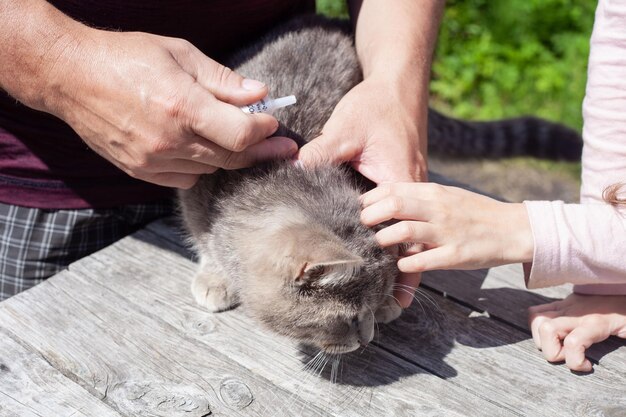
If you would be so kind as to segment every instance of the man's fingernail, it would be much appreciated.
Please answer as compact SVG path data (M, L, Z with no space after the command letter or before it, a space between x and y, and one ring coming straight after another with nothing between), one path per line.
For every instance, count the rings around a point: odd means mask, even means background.
M262 82L257 80L245 78L242 82L242 87L247 90L257 90L261 89L265 87L265 84Z
M292 141L288 141L290 142L284 144L285 153L287 157L293 158L297 154L299 149L296 143Z

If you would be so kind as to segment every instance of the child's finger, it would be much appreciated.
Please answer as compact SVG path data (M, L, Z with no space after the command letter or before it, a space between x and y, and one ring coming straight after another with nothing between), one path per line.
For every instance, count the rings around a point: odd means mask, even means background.
M395 195L405 195L412 196L418 188L420 183L384 183L360 196L360 201L363 208L367 207L387 197Z
M428 207L422 201L407 197L389 196L363 209L360 218L362 223L367 226L372 226L391 219L404 220L423 220L429 218L428 213Z
M565 322L559 319L566 319L575 320L570 318L556 318L558 319L546 320L540 325L538 330L541 341L541 349L545 359L551 362L558 362L564 360L565 356L563 350L562 340L566 337L569 332L569 329L573 328L573 324Z
M546 321L554 318L558 316L557 311L545 311L547 312L529 314L529 324L531 331L533 339L537 348L541 349L542 346L541 337L539 330L540 326Z
M399 197L404 196L410 198L418 198L428 190L433 185L426 182L392 182L381 184L372 190L368 191L359 198L361 202L361 207L365 208L388 197L398 196Z
M585 356L585 352L592 344L600 342L608 338L609 334L601 329L585 325L581 325L570 332L565 338L563 342L566 364L568 368L574 371L588 372L592 370L592 364Z
M435 229L431 224L423 222L413 221L403 221L385 228L376 233L376 239L379 245L386 247L396 244L408 242L421 243L435 243Z
M439 248L430 249L408 257L402 258L398 261L398 267L401 272L409 273L422 272L429 270L446 269L451 269L455 266L453 262L454 256L448 249L439 247Z

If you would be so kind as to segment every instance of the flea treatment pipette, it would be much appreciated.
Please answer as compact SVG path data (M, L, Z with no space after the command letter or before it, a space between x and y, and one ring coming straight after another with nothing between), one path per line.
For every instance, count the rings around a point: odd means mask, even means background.
M241 107L240 107L243 112L249 114L265 113L272 114L276 110L280 108L288 106L296 103L296 98L293 94L289 96L273 99L267 97L257 102Z

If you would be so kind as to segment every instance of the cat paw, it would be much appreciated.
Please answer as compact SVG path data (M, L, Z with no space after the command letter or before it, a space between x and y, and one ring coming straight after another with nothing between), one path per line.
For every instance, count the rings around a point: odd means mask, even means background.
M387 300L379 307L375 313L375 318L376 322L385 324L390 322L398 318L402 314L402 309L396 300L392 298L387 298Z
M221 284L213 285L201 276L196 276L192 285L192 293L197 303L206 308L211 312L219 312L235 308L238 304L239 300L235 292L229 289L227 285Z

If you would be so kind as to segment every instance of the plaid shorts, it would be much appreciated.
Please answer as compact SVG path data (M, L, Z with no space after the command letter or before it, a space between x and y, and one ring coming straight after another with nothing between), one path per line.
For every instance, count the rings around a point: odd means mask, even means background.
M0 301L29 288L67 267L67 265L116 241L158 218L172 214L174 206L170 200L156 203L127 205L110 209L95 209L55 210L28 208L0 203Z

